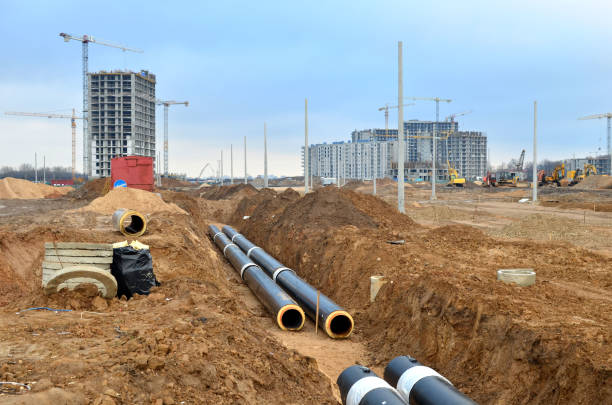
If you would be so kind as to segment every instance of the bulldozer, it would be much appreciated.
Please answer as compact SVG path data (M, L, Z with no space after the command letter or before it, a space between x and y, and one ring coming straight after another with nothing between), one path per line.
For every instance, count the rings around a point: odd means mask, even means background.
M459 187L463 187L466 181L465 178L461 178L458 173L456 169L452 167L449 161L447 160L448 171L449 177L449 182L446 186L453 187L451 186Z

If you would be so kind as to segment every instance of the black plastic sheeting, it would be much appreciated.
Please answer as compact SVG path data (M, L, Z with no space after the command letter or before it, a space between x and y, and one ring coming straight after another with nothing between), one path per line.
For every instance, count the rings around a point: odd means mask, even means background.
M476 403L459 391L444 378L432 369L423 365L411 356L400 356L393 359L387 366L384 371L384 378L391 386L395 387L405 400L414 405L443 405L447 404L460 405L475 405ZM406 378L403 382L410 382L402 384L402 376L406 373L412 373L411 378Z
M148 249L135 249L129 245L125 247L117 248L113 249L113 262L111 266L111 273L116 278L118 287L117 293L117 297L125 296L129 299L135 294L148 295L152 287L160 286L153 271L153 262L152 257Z

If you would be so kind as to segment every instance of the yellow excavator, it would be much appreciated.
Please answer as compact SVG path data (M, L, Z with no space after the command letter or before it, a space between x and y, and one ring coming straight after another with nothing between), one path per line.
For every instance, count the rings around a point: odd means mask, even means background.
M569 186L574 186L587 177L591 175L597 175L597 171L596 167L592 164L584 164L584 170L579 169L568 171L567 176L570 180Z
M554 183L558 186L561 186L560 180L564 178L565 178L566 173L565 169L565 165L563 162L562 164L555 167L551 175L552 176L543 176L543 182L541 178L540 180L540 185L542 185Z
M456 169L451 166L449 161L447 159L448 172L449 178L449 182L447 186L463 187L466 181L465 178L461 178L458 173Z

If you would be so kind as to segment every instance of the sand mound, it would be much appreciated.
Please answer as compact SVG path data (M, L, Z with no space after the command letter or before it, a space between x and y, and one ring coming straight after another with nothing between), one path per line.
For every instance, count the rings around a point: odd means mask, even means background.
M574 187L577 189L612 189L612 177L610 176L596 175L592 175L587 177Z
M58 197L72 191L72 187L55 187L44 184L38 184L25 180L8 177L0 180L0 199L37 199L51 197Z
M215 200L235 198L241 198L256 194L257 194L258 190L253 186L249 184L238 184L234 185L225 186L217 187L210 187L208 188L200 194L200 197L211 200Z
M71 192L68 196L73 198L78 199L92 200L103 195L103 194L107 181L110 182L110 178L99 178L97 179L91 180L75 190Z
M111 214L121 208L133 209L144 214L150 214L164 212L171 213L186 214L186 212L173 203L168 204L160 197L156 194L143 190L131 188L116 188L104 196L95 199L88 205L80 209L80 211L89 211L104 214Z

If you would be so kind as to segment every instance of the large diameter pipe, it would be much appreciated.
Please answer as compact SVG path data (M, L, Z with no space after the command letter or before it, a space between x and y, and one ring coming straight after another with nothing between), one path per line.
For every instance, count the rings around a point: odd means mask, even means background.
M378 405L382 404L389 405L407 405L399 393L384 380L378 377L373 371L366 367L358 365L353 365L344 370L338 377L337 382L340 392L343 405Z
M147 222L145 217L137 211L125 209L122 208L115 211L112 216L113 227L127 237L138 237L144 234L147 226Z
M269 311L275 316L275 320L280 329L285 330L299 330L303 327L305 320L304 312L300 306L295 303L292 298L271 280L260 267L245 255L239 247L235 244L214 225L209 225L209 233L213 241L238 272L247 285L265 307Z
M314 288L296 274L293 270L288 268L266 252L262 248L255 245L244 236L228 225L222 227L224 233L247 254L247 256L260 266L272 280L282 287L304 310L311 319L316 320L318 302L319 326L332 338L346 338L352 333L354 322L350 314L325 295L321 294Z
M384 379L392 386L397 388L397 390L406 402L415 405L440 405L444 404L463 405L474 405L476 403L455 388L450 381L432 369L423 365L413 358L409 356L399 356L392 360L387 366L384 371Z

